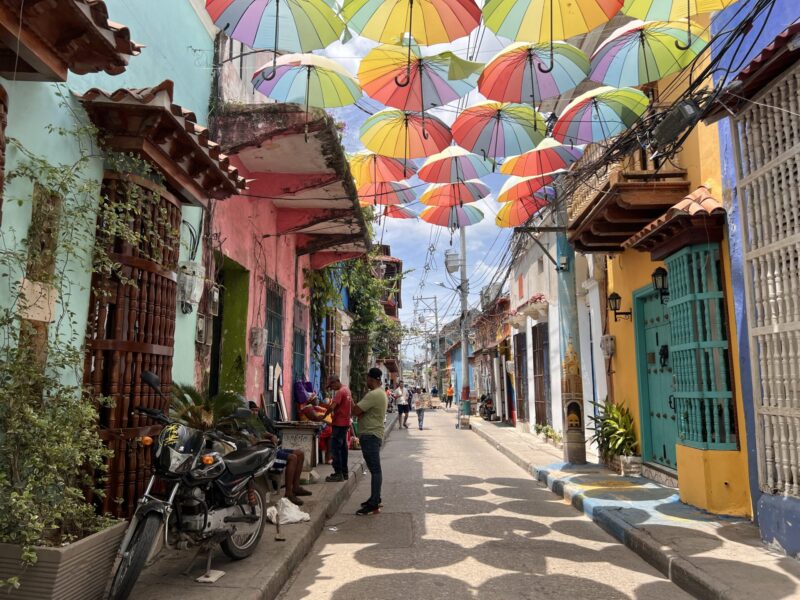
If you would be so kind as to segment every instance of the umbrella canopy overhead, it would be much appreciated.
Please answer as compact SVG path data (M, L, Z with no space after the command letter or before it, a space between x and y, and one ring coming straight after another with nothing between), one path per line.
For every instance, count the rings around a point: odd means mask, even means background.
M409 203L415 201L415 195L408 184L401 182L379 182L361 186L357 190L360 202L364 205L393 205Z
M452 207L436 206L432 206L427 208L420 214L420 218L432 224L448 228L452 230L470 226L479 223L484 217L483 212L477 208L472 206L458 206Z
M553 128L553 137L564 144L577 145L599 142L620 134L632 126L644 113L649 105L649 99L644 93L632 88L616 88L605 86L590 91L574 99L564 110Z
M403 161L366 151L361 151L349 156L348 160L352 174L357 186L380 182L399 181L413 176L416 172L416 167L410 163L403 164Z
M448 42L468 35L480 24L481 14L480 8L472 0L345 0L341 12L349 28L366 38L385 43L394 43L408 32L419 44L430 45Z
M385 217L400 219L416 219L419 215L412 210L403 206L396 205L386 206L386 207L383 213L384 218Z
M490 190L488 186L479 180L469 180L464 182L435 184L430 185L420 197L420 202L425 205L430 206L460 206L466 204L475 202L490 195Z
M323 108L346 106L355 102L362 94L359 84L339 63L322 56L311 54L288 54L279 57L274 64L263 67L253 75L253 85L262 94L279 102L303 104Z
M543 116L528 105L488 101L471 106L460 113L453 125L453 136L457 143L466 149L486 157L501 157L520 154L532 149L543 139L546 132L546 124Z
M546 201L533 196L531 197L523 198L510 202L504 204L498 212L495 221L496 225L503 228L518 227L524 225L529 219L535 215L550 203Z
M585 33L609 21L622 8L623 0L486 0L483 9L483 16L486 27L503 37L516 41L543 42L554 40L563 40Z
M419 114L406 112L396 109L385 109L368 117L360 128L360 139L366 148L378 154L395 158L408 159L423 158L439 152L451 144L452 138L450 130L443 122L434 117L423 117Z
M525 177L545 174L567 168L581 157L584 151L580 148L566 146L551 138L545 138L535 149L517 156L509 157L499 169L502 174Z
M361 61L358 72L358 77L364 91L372 98L388 106L408 111L420 112L432 107L440 106L456 100L475 88L481 65L461 59L452 53L447 52L428 57L422 57L412 51L410 62L404 48L392 45L381 45L371 50Z
M708 43L700 28L686 23L657 21L653 22L645 22L636 20L618 29L598 47L591 59L590 79L615 87L634 87L655 81L682 70L690 64ZM691 34L686 32L689 26Z
M491 174L493 167L493 162L458 146L449 146L442 151L429 157L421 167L418 174L423 181L434 183L446 183L476 179Z
M736 0L625 0L621 13L627 16L647 21L672 21L689 17L699 14L721 10L736 2Z
M503 185L497 197L497 201L503 203L532 197L554 181L553 173L534 177L522 177L512 176Z
M554 42L552 52L553 69L545 72L550 56L550 45L521 42L510 45L492 58L486 65L478 81L478 89L487 99L504 102L529 103L536 107L543 100L558 96L571 90L587 77L589 69L589 59L581 50L565 42Z

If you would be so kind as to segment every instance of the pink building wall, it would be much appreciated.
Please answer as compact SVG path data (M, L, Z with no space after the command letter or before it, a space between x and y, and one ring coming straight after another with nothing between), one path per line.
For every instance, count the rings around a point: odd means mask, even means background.
M234 156L230 162L239 169L239 173L250 181L247 195L232 197L215 205L213 219L213 231L218 236L215 245L221 245L221 253L249 271L249 300L245 339L249 339L250 327L264 327L266 315L266 295L265 278L269 277L277 281L285 290L284 312L283 390L287 413L291 416L293 337L294 311L295 298L308 307L307 293L305 289L303 271L310 265L308 256L296 257L296 234L275 235L278 209L271 200L256 197L274 195L275 180L268 175L249 172ZM247 357L245 367L245 394L248 399L260 399L265 392L264 357L251 355L248 343L246 347ZM306 371L310 354L310 333L306 334Z

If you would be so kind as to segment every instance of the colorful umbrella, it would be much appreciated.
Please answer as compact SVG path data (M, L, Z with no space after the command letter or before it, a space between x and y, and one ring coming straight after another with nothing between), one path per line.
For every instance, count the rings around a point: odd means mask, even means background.
M401 219L414 219L418 218L418 214L410 209L405 207L396 205L392 205L385 208L383 215L385 217Z
M358 186L379 182L398 181L412 177L416 172L416 167L408 162L405 166L400 160L365 151L360 151L348 157L351 173Z
M555 187L547 185L541 188L541 189L534 193L533 197L538 199L543 200L550 202L554 201L557 197L557 192Z
M523 198L511 202L505 203L498 212L496 216L495 222L497 226L505 228L522 226L533 216L549 204L549 202L539 199L535 196L531 197Z
M490 188L485 184L478 180L468 180L463 182L434 184L430 185L420 197L420 202L425 205L430 206L460 206L466 204L475 202L490 195Z
M554 126L552 134L555 139L565 144L578 145L598 142L618 135L634 124L645 112L650 102L645 94L633 88L616 88L605 86L590 91L575 98L564 110Z
M484 217L483 213L478 208L471 206L456 206L452 207L436 206L432 206L423 210L419 217L426 221L437 226L447 227L452 230L473 225L481 221Z
M274 52L273 71L276 65L277 51L302 52L325 48L340 37L345 28L343 21L338 17L330 5L323 0L206 0L206 10L216 25L228 36L256 49L267 49Z
M655 81L686 68L706 46L707 41L698 27L678 22L646 22L635 20L618 29L600 45L592 56L590 78L595 81L616 87L634 87ZM688 49L684 49L684 43L689 40ZM686 27L690 27L691 34L687 34ZM688 36L693 34L693 38L687 40Z
M468 150L478 153L485 157L500 157L519 154L532 149L543 139L546 132L546 124L543 116L528 105L488 101L474 105L462 111L456 119L452 128L453 136L457 143Z
M458 99L475 88L481 64L464 60L449 52L423 58L414 52L409 63L405 50L399 46L391 45L382 45L370 50L361 61L358 72L358 77L364 91L372 98L388 106L408 111L420 112L432 107L441 106Z
M410 113L395 109L384 109L368 117L360 128L360 139L366 148L378 154L390 157L408 159L422 158L438 152L449 146L452 140L450 129L441 121L434 117L422 118L418 113Z
M553 42L586 33L607 22L622 8L623 0L486 0L483 7L483 20L486 27L503 37L517 41L538 42ZM539 67L544 73L554 68L554 44L551 44L551 61L548 67Z
M514 43L498 53L486 64L478 81L478 88L481 94L492 101L529 103L534 107L543 100L561 95L574 88L585 79L589 69L589 59L581 50L565 42L553 42L552 69L544 70L549 50L548 44Z
M458 146L449 146L439 153L429 157L419 170L418 176L424 181L434 183L447 183L481 178L491 173L494 166L493 161L485 159Z
M392 205L409 203L415 201L415 195L408 184L400 182L380 182L360 186L358 190L359 201L368 205Z
M545 138L535 149L517 156L510 157L501 165L500 172L506 175L514 175L522 177L534 176L549 173L566 168L580 158L583 153L582 149L563 145L551 138Z
M502 186L496 200L501 203L513 201L532 197L554 181L554 174L547 174L533 177L522 177L512 176Z

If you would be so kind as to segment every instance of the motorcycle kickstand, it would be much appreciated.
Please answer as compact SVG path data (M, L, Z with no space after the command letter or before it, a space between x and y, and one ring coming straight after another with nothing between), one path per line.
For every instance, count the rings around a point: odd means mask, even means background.
M189 576L196 560L204 550L207 554L206 559L206 566L204 574L194 580L200 583L214 583L222 577L225 573L225 571L215 570L211 569L211 565L213 556L213 546L210 544L203 544L198 549L191 561L188 567L183 574Z

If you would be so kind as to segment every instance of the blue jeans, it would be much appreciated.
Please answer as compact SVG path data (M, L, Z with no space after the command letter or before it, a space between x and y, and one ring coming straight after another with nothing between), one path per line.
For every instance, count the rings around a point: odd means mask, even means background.
M348 426L338 426L334 425L332 428L332 434L330 440L330 448L334 473L338 473L344 475L348 475L348 455L347 438Z
M423 423L425 411L425 409L418 409L416 410L418 417L418 424L420 429L424 428L423 427Z
M380 459L380 452L382 444L382 440L378 437L374 435L361 435L360 440L362 453L367 466L371 474L371 494L368 501L371 506L377 506L381 500L382 474Z

